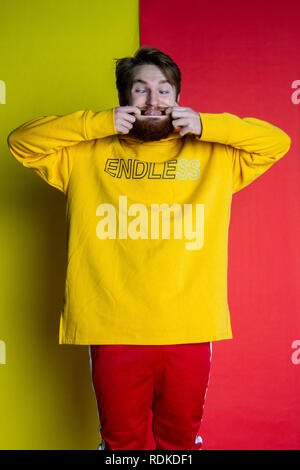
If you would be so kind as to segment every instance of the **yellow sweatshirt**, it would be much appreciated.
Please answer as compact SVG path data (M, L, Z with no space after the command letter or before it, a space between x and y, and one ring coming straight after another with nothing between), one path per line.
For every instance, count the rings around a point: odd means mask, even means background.
M66 194L67 235L68 249L64 302L60 316L59 343L80 344L171 344L213 341L232 337L227 296L227 250L232 194L242 189L266 171L290 149L291 140L285 132L271 124L255 118L240 118L229 113L201 113L202 137L190 135L182 137L177 132L160 141L145 143L118 133L114 125L114 109L97 112L86 110L78 111L62 116L51 116L34 119L11 132L8 138L9 148L14 157L26 167L31 168L49 184Z

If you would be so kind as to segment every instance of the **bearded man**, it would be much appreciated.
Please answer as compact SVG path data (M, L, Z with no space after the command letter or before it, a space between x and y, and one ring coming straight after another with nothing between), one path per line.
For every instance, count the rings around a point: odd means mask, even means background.
M63 192L67 199L68 253L64 305L60 315L59 344L88 345L93 385L97 401L102 441L100 449L149 450L148 431L151 420L156 449L185 450L201 449L202 440L199 431L210 370L212 341L232 338L227 295L227 243L232 195L255 180L288 152L292 140L285 132L270 123L254 118L241 118L229 113L205 113L178 105L181 88L181 73L176 63L166 54L154 48L142 47L131 57L118 59L116 63L116 82L121 106L96 112L85 110L64 115L36 118L12 131L8 137L8 145L13 156L26 167L31 168L49 184Z

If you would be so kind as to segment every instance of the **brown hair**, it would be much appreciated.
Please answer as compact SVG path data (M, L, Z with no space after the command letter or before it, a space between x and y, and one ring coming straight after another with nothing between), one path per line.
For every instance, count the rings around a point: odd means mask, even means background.
M132 86L134 73L134 68L139 65L150 64L158 66L166 77L175 88L176 90L176 101L181 89L181 73L179 68L175 62L166 54L155 48L147 46L143 46L136 51L134 57L128 57L119 59L115 59L116 65L116 84L120 97L120 105L128 105L130 98L130 94Z

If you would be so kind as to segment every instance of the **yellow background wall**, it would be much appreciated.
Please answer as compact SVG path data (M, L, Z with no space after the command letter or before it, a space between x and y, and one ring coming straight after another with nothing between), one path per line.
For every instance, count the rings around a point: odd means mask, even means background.
M1 350L0 365L0 449L96 449L99 442L97 408L91 381L88 346L58 345L59 313L63 300L66 260L65 196L57 190L49 186L31 170L22 167L8 151L6 139L11 130L36 117L57 114L66 114L75 110L90 109L96 111L118 106L113 59L133 54L139 46L138 0L52 0L46 3L35 0L2 0L0 7L1 16L0 45L1 50L0 69L1 92L0 103L0 136L1 175L0 196L1 213L0 236L1 258L0 333Z

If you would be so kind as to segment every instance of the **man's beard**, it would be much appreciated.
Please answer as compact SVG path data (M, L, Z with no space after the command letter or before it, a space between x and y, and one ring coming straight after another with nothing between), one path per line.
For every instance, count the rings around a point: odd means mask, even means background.
M148 117L139 119L139 116L134 123L132 128L127 135L138 139L144 141L156 141L167 138L174 130L173 128L171 114L163 118Z

